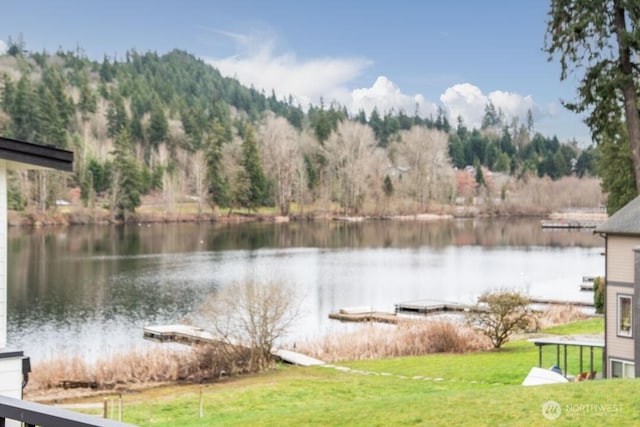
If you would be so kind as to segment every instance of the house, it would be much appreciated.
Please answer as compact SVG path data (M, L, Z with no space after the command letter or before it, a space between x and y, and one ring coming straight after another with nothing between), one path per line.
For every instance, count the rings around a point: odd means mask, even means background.
M640 197L637 197L613 215L604 223L597 227L595 231L604 237L606 254L605 263L606 288L605 301L605 348L603 356L603 371L606 378L622 377L627 378L640 377Z

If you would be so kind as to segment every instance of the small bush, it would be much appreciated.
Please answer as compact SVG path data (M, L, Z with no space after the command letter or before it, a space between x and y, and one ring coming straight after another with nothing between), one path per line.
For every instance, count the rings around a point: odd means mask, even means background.
M478 297L478 302L475 310L470 312L467 319L470 326L490 339L495 349L499 348L506 343L511 335L519 331L528 329L533 322L534 326L537 322L529 306L530 302L529 297L519 291L500 289L485 292Z
M594 280L593 293L594 291L594 304L596 313L600 314L604 313L606 287L606 285L604 278L600 277L596 277Z

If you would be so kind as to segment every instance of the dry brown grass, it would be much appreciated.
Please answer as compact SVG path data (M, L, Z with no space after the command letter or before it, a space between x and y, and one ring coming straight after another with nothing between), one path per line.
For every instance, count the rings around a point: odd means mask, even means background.
M555 326L586 319L587 315L577 307L572 305L551 305L536 316L538 329L544 329Z
M229 351L216 347L194 347L183 351L173 350L138 350L115 355L92 364L77 357L61 357L34 364L26 390L27 393L37 393L42 391L60 387L61 381L65 380L89 382L95 382L99 389L126 389L133 385L183 381L199 382L203 380L218 378L222 376L247 373L249 356L248 350L236 349Z
M336 334L324 337L317 341L301 344L297 350L328 362L347 360L373 359L406 356L415 356L442 352L457 353L486 350L492 347L487 339L460 322L431 319L420 319L412 320L408 319L402 321L395 327L382 327L372 323L365 325L356 331L343 334Z

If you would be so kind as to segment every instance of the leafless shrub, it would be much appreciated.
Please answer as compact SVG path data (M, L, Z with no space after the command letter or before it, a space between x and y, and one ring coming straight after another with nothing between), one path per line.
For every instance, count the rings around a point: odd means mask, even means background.
M227 356L232 360L236 357L238 351L249 349L250 357L248 369L252 371L264 369L272 363L272 350L276 342L285 335L289 328L299 315L300 302L292 289L282 283L276 282L259 283L253 280L247 280L243 282L238 282L226 287L209 298L201 309L202 315L208 322L208 326L220 340L226 344L220 348L227 352Z
M525 179L510 183L504 188L507 189L505 199L502 203L495 206L497 213L504 214L544 215L558 210L567 209L598 208L604 203L604 199L599 178L578 178L571 175L554 181L547 177L540 178L534 176L530 176Z

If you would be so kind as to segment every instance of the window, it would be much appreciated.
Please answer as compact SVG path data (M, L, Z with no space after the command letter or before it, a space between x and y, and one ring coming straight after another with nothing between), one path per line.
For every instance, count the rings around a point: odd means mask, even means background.
M634 363L620 360L611 359L610 364L611 362L611 378L635 378L635 367Z
M630 337L632 336L632 297L628 295L618 295L617 314L618 318L617 319L617 334L621 336Z

